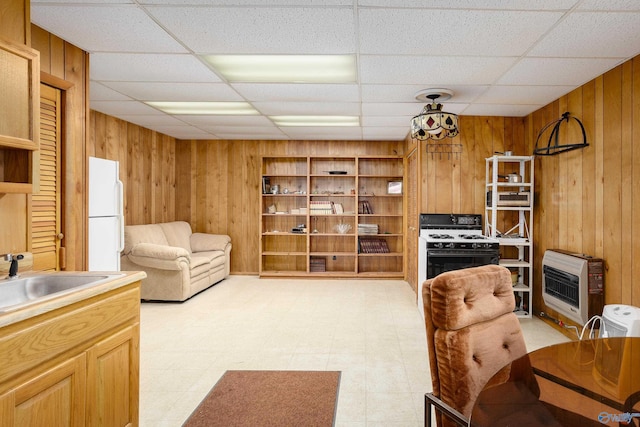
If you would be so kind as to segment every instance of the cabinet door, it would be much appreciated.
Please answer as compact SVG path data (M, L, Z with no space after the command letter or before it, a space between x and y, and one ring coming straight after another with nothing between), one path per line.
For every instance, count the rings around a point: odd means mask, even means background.
M5 426L56 427L77 426L84 426L86 357L82 354L59 365L38 376L0 397L0 425Z
M98 343L87 351L87 426L138 426L139 372L139 324L126 328L114 335Z

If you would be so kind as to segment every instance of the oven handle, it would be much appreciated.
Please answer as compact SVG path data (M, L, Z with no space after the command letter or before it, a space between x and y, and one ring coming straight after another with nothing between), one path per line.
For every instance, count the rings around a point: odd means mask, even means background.
M452 251L445 251L429 249L427 251L427 257L438 256L454 257L477 256L487 255L492 256L499 257L499 252L492 250L476 250L462 251L458 250Z

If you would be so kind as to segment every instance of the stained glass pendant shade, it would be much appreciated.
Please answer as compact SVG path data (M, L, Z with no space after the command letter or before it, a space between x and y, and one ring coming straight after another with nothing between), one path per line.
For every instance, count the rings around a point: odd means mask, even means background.
M459 134L458 123L458 115L442 111L443 105L435 101L442 96L439 92L427 93L424 97L430 99L432 102L426 105L420 114L412 118L411 123L411 137L420 140L429 140L427 139L440 140L448 137L452 138Z

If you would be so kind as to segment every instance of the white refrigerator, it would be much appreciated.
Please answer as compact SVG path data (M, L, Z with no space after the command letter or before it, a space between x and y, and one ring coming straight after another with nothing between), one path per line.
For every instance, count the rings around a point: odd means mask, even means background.
M120 271L120 253L124 247L123 185L119 178L119 163L115 161L89 157L89 180L88 184L89 198L89 204L88 267L89 271Z

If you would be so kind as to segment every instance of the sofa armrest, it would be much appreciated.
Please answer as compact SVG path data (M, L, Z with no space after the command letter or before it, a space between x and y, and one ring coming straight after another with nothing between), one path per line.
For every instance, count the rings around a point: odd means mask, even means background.
M191 248L193 252L213 251L214 250L224 251L231 241L230 236L226 235L222 235L203 233L192 233L190 240Z
M127 256L130 261L141 266L165 270L181 270L185 264L188 267L190 260L190 254L186 249L179 247L169 246L147 243L139 243L131 248L130 252Z

